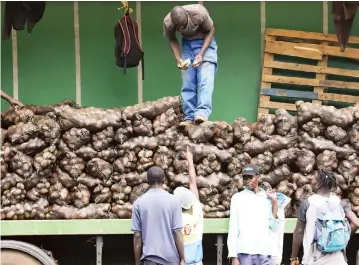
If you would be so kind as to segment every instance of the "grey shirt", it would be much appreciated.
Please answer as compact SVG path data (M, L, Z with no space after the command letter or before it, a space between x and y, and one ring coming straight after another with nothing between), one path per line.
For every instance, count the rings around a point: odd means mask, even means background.
M160 264L169 265L179 265L180 259L175 243L174 232L183 228L182 217L182 211L179 199L173 195L161 189L150 189L134 202L132 213L132 231L141 233L143 245L141 260L149 260Z

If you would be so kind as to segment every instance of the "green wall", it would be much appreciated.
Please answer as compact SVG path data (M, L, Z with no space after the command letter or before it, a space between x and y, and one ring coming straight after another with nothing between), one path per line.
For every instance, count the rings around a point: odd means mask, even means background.
M261 67L261 45L260 2L225 2L204 2L214 20L216 28L216 39L218 44L219 66L215 84L212 120L222 120L231 121L238 116L242 116L253 122L256 118ZM67 98L75 99L76 92L73 2L56 2L48 1L43 19L35 27L31 36L24 32L18 32L19 98L24 104L52 104ZM81 67L81 89L83 106L109 107L131 105L137 103L137 69L128 69L127 76L115 65L113 29L118 18L123 14L116 9L120 6L119 2L79 2L80 45ZM174 5L196 2L142 2L142 39L145 56L145 79L143 85L143 97L145 101L157 99L164 96L179 95L181 86L181 78L167 43L163 37L162 28L163 18ZM322 32L322 2L266 2L266 27ZM1 88L12 96L12 61L11 40L1 41ZM351 34L359 37L359 27L354 27ZM333 33L332 21L329 16L329 31ZM135 2L130 3L135 18ZM7 108L7 103L2 100L2 109Z

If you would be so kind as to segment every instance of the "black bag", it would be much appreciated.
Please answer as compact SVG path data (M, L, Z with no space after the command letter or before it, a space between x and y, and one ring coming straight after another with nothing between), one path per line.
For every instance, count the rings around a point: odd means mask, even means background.
M129 13L127 13L119 20L114 29L116 44L115 48L116 64L120 67L124 69L124 74L126 74L126 68L130 68L137 67L142 59L142 80L144 80L144 54L140 45L138 34L138 26L137 22L130 17Z

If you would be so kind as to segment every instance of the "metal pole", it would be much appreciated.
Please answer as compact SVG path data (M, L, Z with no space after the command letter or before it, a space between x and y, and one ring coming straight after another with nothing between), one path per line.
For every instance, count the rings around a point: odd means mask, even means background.
M103 237L101 236L97 236L96 239L96 265L102 265L102 257L103 241Z
M217 235L217 245L216 243L217 247L217 265L222 265L223 248L223 236L221 235Z

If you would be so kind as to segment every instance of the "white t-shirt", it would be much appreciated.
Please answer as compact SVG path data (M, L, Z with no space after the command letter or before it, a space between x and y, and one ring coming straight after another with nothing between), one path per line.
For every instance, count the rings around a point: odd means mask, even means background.
M203 212L202 207L200 201L196 199L194 205L193 203L193 208L192 213L182 213L183 223L183 227L184 227L182 231L184 240L184 245L188 245L202 240L203 234L203 222L204 224Z

